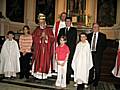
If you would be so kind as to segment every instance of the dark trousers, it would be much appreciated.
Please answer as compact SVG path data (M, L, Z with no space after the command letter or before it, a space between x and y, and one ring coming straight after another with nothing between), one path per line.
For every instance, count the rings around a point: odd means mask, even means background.
M20 77L21 79L24 78L24 75L26 79L29 79L30 72L29 72L31 68L30 62L31 60L32 53L26 53L24 56L23 53L19 53L21 54L20 61Z
M98 56L97 55L95 52L92 52L93 62L93 69L92 67L89 74L89 78L88 82L89 80L88 84L91 84L92 83L96 86L97 85L100 78L100 74L101 68L100 70L101 62L102 58Z
M66 84L69 84L71 79L71 74L73 74L73 71L71 66L72 60L68 60L67 65L67 69L66 80Z
M77 86L77 90L83 90L84 88L84 84L78 84Z

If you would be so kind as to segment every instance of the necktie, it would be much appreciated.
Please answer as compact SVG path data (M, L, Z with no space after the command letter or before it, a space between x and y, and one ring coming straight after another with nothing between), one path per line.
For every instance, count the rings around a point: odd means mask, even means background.
M66 28L66 30L65 34L67 35L68 31L68 28Z
M96 50L95 45L96 37L96 33L94 33L93 41L92 46L92 50L95 51Z

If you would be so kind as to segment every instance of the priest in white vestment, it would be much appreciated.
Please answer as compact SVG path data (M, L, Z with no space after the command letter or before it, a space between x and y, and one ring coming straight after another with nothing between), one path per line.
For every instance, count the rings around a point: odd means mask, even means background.
M74 83L75 81L78 85L81 84L88 84L89 72L89 71L93 66L92 56L89 43L88 42L86 39L87 39L87 37L85 33L81 33L80 36L81 42L80 40L78 44L77 44L73 59L72 63L72 67L74 71Z
M19 57L20 57L19 48L17 42L13 39L14 35L15 34L11 31L9 31L7 35L8 35L8 37L4 43L1 50L0 59L0 74L4 74L5 76L5 77L9 78L14 77L15 78L16 77L16 73L20 72L20 68Z

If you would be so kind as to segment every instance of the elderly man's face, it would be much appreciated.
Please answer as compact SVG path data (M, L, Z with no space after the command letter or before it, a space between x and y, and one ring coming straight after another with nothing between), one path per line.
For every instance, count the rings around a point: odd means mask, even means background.
M45 18L40 18L39 21L40 24L45 24Z
M99 30L99 25L98 24L94 24L93 26L93 30L94 32L98 32Z

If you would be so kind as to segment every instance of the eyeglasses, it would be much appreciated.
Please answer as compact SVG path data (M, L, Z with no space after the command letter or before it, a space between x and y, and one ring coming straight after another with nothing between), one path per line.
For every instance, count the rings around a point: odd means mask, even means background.
M38 19L41 20L45 20L45 18L41 18L43 19Z

